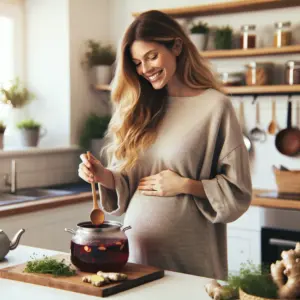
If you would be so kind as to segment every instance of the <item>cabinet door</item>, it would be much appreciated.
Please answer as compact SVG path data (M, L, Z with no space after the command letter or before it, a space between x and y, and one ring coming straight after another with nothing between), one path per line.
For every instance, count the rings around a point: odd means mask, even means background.
M230 273L234 273L239 271L242 263L247 263L247 261L250 261L256 265L259 265L261 262L260 231L253 231L230 229L232 230L228 230L227 238L228 250L228 268Z

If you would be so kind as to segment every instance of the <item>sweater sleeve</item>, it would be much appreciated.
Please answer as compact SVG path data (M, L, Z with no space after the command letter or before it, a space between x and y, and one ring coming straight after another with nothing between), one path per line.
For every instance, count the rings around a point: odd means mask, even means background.
M100 204L101 208L105 213L117 216L120 216L126 212L127 207L129 203L130 193L130 189L129 180L128 176L112 169L109 169L112 173L114 180L115 186L115 190L108 189L100 184L98 184L100 200Z
M214 223L228 223L236 220L249 208L252 194L252 187L250 171L249 157L248 152L244 144L240 126L230 100L226 99L224 108L224 112L220 122L219 132L217 133L218 139L215 150L217 163L212 165L217 167L212 167L211 174L211 178L201 180L208 200L195 198L196 204L207 219Z

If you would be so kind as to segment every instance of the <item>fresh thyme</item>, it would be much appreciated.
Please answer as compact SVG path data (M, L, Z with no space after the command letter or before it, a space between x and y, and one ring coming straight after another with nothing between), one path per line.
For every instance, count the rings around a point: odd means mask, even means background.
M27 262L26 267L23 271L29 273L34 273L51 274L56 277L61 276L71 276L75 274L76 272L75 270L71 268L71 264L67 265L64 259L62 259L59 261L53 258L50 258L46 256L45 255L43 259L35 259L31 261Z

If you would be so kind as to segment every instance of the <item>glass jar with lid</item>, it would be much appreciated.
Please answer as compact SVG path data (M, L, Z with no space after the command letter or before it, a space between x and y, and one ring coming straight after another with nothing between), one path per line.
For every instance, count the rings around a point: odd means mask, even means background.
M274 34L273 45L276 47L280 47L284 46L291 45L292 36L291 27L291 22L278 22L274 24L275 28Z
M265 85L272 84L272 75L274 67L274 64L269 62L258 62L253 61L246 65L247 68L245 76L246 85L250 86L255 85Z
M290 85L299 84L300 84L300 61L287 61L285 65L285 83Z
M243 49L255 48L256 46L256 26L254 25L244 25L241 27L240 42L240 48Z

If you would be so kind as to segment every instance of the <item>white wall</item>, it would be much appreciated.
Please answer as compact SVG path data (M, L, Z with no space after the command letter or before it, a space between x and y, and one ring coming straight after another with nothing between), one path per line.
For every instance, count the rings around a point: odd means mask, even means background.
M77 144L83 123L88 114L92 112L96 112L100 114L107 114L107 108L101 99L106 100L108 93L100 93L93 90L89 84L89 75L87 70L81 66L83 55L86 50L85 43L88 39L93 39L107 44L109 36L109 30L107 30L108 16L108 0L69 0L69 40L70 50L69 54L70 68L70 105L69 110L71 115L70 124L71 128L70 137L71 144Z
M240 26L244 24L256 24L259 38L258 45L261 47L271 45L272 41L273 26L273 22L280 21L291 21L294 32L297 28L297 32L293 35L295 43L300 43L300 22L299 18L300 12L300 7L294 7L294 8L278 9L264 11L203 17L200 19L206 22L211 26L215 26L229 25L233 27L234 31L239 32ZM126 28L133 19L132 12L139 12L151 9L162 9L207 4L214 2L229 2L225 0L191 0L187 1L179 0L167 0L163 1L157 0L148 1L130 0L110 0L110 16L111 40L118 44ZM252 161L252 178L254 187L258 188L277 189L271 167L273 164L277 165L282 164L292 169L300 169L300 159L287 157L280 154L276 149L274 143L274 136L268 135L267 141L263 144L255 143L254 154ZM259 57L255 58L226 59L212 60L212 67L216 70L220 71L225 70L243 70L246 63L253 60L274 62L282 65L288 60L300 60L300 54L292 54L290 55ZM240 100L245 101L245 126L247 131L251 130L255 124L255 106L251 104L252 97L243 97L243 99L234 96L233 103L237 107ZM271 119L271 103L272 97L259 97L261 110L260 117L261 125L266 130ZM287 96L277 96L277 116L280 127L286 128ZM293 122L294 126L300 125L300 107L296 108L297 104L300 106L300 97L295 95L294 100ZM187 25L181 18L180 23ZM282 77L279 73L278 77Z
M47 128L48 132L47 136L41 140L41 146L64 146L70 144L70 74L69 47L69 11L68 0L27 0L25 4L26 28L26 56L27 60L26 71L28 86L37 98L30 106L30 110L31 116L41 123Z

